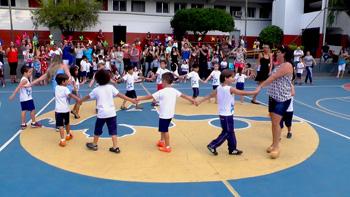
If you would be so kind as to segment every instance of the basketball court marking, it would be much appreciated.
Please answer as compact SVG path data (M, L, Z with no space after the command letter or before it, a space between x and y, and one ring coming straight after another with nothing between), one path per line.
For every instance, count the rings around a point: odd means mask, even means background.
M24 130L20 129L19 129L13 136L0 147L0 152L2 152L16 137ZM36 113L35 117L39 116L50 104L53 100L54 101L55 98L52 98L46 105L41 108L41 110L37 113ZM32 121L30 120L27 122L26 123L27 125Z
M323 107L320 103L320 102L330 100L338 100L348 102L350 102L350 100L346 100L350 98L349 96L347 97L330 97L326 98L318 99L316 102L317 107L321 108L322 110L327 111L331 113L339 115L340 117L347 118L349 121L350 119L350 115L348 114L346 114L332 110L328 109L329 108Z

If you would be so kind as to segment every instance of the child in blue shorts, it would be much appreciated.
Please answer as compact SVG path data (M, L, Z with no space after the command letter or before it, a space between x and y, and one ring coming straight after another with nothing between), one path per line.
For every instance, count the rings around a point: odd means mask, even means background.
M108 150L115 153L120 153L120 149L117 145L117 122L116 111L114 103L114 97L116 96L135 104L137 103L135 99L132 99L119 92L113 85L109 84L111 77L111 73L106 70L100 70L96 72L94 78L99 85L95 88L86 96L82 100L82 102L86 101L90 99L96 99L97 117L95 125L94 135L93 142L86 143L87 148L94 151L98 150L98 145L97 145L99 138L103 131L102 130L105 123L108 128L109 135L112 137L113 146Z
M171 121L174 116L177 97L180 97L185 99L196 104L196 101L192 98L180 92L176 89L171 86L174 80L174 75L169 72L162 74L162 79L163 89L160 90L151 95L140 97L138 97L138 101L144 100L148 100L153 99L159 102L159 127L158 131L160 132L161 136L160 140L157 143L157 147L158 145L160 151L167 152L171 152L170 141L170 137L168 132Z

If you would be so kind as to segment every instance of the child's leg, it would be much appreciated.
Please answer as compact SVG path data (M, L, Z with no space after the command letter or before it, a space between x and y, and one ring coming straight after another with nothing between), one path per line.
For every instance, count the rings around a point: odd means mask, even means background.
M26 116L26 111L21 111L21 124L24 125L26 124L26 120L25 122Z
M31 118L32 122L32 123L36 123L35 110L32 110L30 113Z
M164 139L166 147L170 147L170 137L169 132L162 132L161 134L163 139Z
M61 141L65 141L65 137L64 128L63 126L60 126L59 129Z
M116 135L112 135L111 137L112 139L113 147L114 149L118 147L117 144L117 136ZM97 141L96 142L97 144Z
M232 153L237 150L237 143L235 134L234 129L234 123L233 116L226 116L222 122L225 122L225 125L222 124L223 130L224 131L227 133L226 138L228 142L228 149L229 153Z
M221 145L222 145L224 141L226 141L228 133L227 131L228 129L226 122L227 122L227 116L220 116L220 120L222 128L222 131L218 137L211 142L210 142L208 146L211 148L215 149Z
M240 98L240 102L243 103L244 102L244 98L241 94Z
M66 133L67 135L71 135L70 124L67 124L66 127Z

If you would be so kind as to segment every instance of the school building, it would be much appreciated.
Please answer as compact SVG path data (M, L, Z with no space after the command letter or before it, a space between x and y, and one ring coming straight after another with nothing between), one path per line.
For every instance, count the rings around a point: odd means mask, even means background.
M172 34L172 30L170 26L170 21L177 10L189 8L216 8L225 10L234 17L236 31L230 33L237 41L239 36L246 36L246 40L250 49L262 29L267 26L272 24L281 27L284 32L284 43L289 44L293 42L299 44L303 44L306 48L315 52L319 50L322 44L324 8L327 0L187 0L102 0L103 7L99 13L99 24L92 28L84 31L85 37L95 38L99 29L103 30L105 37L109 43L115 43L120 40L129 42L133 41L137 38L144 38L147 32L156 35ZM36 31L31 18L31 10L39 8L38 0L11 0L12 20L14 36L21 35L25 32L31 35L35 31L39 33L39 39L48 39L49 29L41 26ZM331 26L327 28L327 40L329 44L348 46L349 42L350 26L350 16L345 12L341 12L336 15L335 21ZM2 19L0 22L0 38L7 44L11 38L10 7L7 0L0 0L0 16ZM219 35L228 35L228 33L216 32L209 32L207 37ZM82 34L78 32L77 35Z

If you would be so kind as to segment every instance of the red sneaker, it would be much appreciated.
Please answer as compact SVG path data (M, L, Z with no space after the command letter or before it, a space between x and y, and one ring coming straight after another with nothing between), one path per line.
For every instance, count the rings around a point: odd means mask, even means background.
M66 146L66 141L60 141L59 146L64 147Z
M65 141L68 141L72 139L73 139L73 135L71 134L69 135L67 135L65 139L67 140Z
M165 147L165 142L160 140L159 140L156 145L156 146L161 147Z
M159 147L159 149L160 151L170 153L171 151L171 147Z
M31 123L31 127L34 128L40 128L43 126L38 122L34 122L36 123Z

